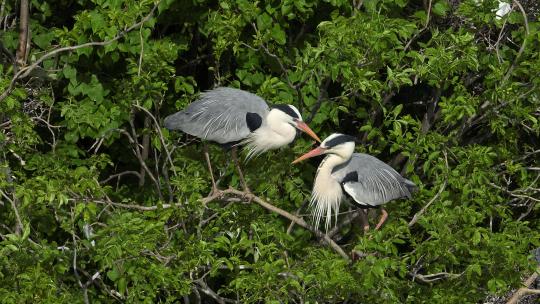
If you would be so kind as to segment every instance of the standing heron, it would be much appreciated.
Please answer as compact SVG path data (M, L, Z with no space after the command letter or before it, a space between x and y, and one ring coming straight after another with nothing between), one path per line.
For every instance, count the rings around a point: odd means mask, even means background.
M310 205L315 220L315 224L318 228L322 216L326 218L325 226L327 231L331 224L333 211L337 223L337 216L340 204L345 194L349 196L354 204L363 209L376 208L392 200L405 197L411 198L411 193L417 186L412 182L404 178L391 167L375 157L361 153L354 153L355 145L355 138L351 136L335 133L328 137L316 148L294 160L293 164L318 155L327 154L317 169ZM375 229L379 230L389 214L382 207L382 215ZM370 225L366 222L364 229L368 230Z
M250 193L239 165L237 155L237 145L245 145L248 151L248 158L258 155L266 151L279 148L292 142L295 138L298 130L303 131L319 142L319 138L302 119L301 115L297 108L292 105L282 104L269 107L262 98L254 94L238 89L223 87L203 92L199 99L192 103L185 109L165 118L164 125L168 130L179 130L202 139L215 142L226 148L232 148L232 156L245 191ZM218 189L214 177L207 148L205 144L204 152L212 180L212 193L216 193Z

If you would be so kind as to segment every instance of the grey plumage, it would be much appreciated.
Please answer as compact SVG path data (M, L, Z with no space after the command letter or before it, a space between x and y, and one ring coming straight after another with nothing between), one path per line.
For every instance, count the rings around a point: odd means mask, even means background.
M215 89L202 93L199 99L192 103L185 109L169 116L165 118L164 125L167 129L174 130L180 130L193 136L223 144L240 141L246 138L250 134L250 130L247 125L246 120L246 115L248 112L257 114L262 117L266 117L270 109L264 100L257 95L238 89L224 87L220 87Z
M373 156L361 153L353 153L350 159L346 162L335 167L332 172L332 177L336 179L342 186L346 193L353 199L355 203L363 207L375 207L384 204L389 201L404 197L411 198L411 193L416 186L412 181L404 178L390 166ZM352 172L356 172L358 179L357 181L350 181L342 182L347 175Z
M316 227L324 217L326 230L330 227L333 216L336 222L341 202L347 193L352 198L352 202L362 208L375 208L392 200L404 197L411 198L411 193L416 187L414 183L404 178L391 167L373 156L361 153L354 153L355 145L355 138L344 134L334 133L327 137L320 145L296 159L294 163L323 154L327 155L319 165L314 182L310 203L310 207ZM387 216L387 212L383 209L381 218L375 229L380 228ZM366 225L363 229L368 229L370 225Z

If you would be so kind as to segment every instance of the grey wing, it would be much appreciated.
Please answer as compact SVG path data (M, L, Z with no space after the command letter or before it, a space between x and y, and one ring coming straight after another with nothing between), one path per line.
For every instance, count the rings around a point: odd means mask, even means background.
M242 90L231 88L221 87L202 93L199 99L192 103L185 109L169 116L165 118L164 125L167 129L176 130L180 130L191 135L204 139L214 141L223 144L242 140L249 135L250 130L246 122L246 113L254 113L264 119L269 111L269 107L263 99L256 95Z
M371 207L379 206L391 200L406 197L410 198L412 190L416 187L414 183L404 178L390 166L376 158L370 155L355 152L349 161L335 168L332 174L342 185L344 191L352 197L356 203L362 206Z

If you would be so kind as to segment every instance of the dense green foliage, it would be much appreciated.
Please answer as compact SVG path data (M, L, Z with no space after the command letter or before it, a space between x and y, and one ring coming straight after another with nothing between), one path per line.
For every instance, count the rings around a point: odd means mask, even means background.
M150 18L143 20L156 4L154 0L30 0L28 51L17 64L14 59L19 41L19 0L3 0L0 20L2 47L0 85L6 91L17 72L24 71L0 102L0 298L3 303L75 302L160 302L207 303L213 301L317 303L365 302L370 303L462 303L482 301L488 294L501 294L514 287L536 267L530 252L539 245L540 65L540 29L538 5L534 0L513 3L511 14L495 19L498 1L331 0L233 1L161 1ZM210 191L210 180L198 140L161 128L162 118L197 99L197 93L218 85L238 87L259 94L271 103L294 103L321 138L338 131L359 137L362 142L356 149L378 156L420 186L413 200L393 201L386 206L391 218L381 230L364 234L356 222L343 228L336 240L347 253L355 250L364 254L351 264L322 243L311 232L296 226L287 234L289 221L254 204L212 202L205 206L198 201ZM312 144L304 135L292 147L265 154L245 164L248 181L254 193L288 212L307 214L304 202L308 200L318 160L290 167L290 162ZM239 187L236 173L226 165L229 156L216 146L211 147L212 161L222 174L221 186ZM40 60L45 54L59 48L103 41L109 42L57 52ZM429 201L430 205L412 225L407 224Z

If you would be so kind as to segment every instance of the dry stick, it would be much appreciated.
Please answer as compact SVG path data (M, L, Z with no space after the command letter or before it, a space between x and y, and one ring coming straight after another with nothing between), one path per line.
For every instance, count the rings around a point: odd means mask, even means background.
M325 242L340 255L346 260L350 261L349 256L344 252L342 248L338 245L328 236L310 225L302 219L287 212L265 201L259 197L252 194L240 191L233 188L229 188L211 196L206 197L198 200L205 205L214 200L222 197L226 195L231 194L243 199L247 199L256 203L270 211L278 214L294 222L298 225L310 231ZM143 211L153 211L159 208L163 208L163 209L182 206L183 204L179 203L175 204L164 204L160 206L145 206L117 203L111 201L91 200L93 202L101 204L111 205L123 208L132 209Z
M534 282L538 277L540 269L540 265L536 270L523 284L525 287L520 288L517 292L516 291L508 301L507 304L514 304L518 303L519 299L524 296L530 294L540 294L540 290L536 289L529 289L528 287L534 283Z
M295 214L297 217L300 215L300 211L303 209L304 209L308 202L308 200L305 200L302 205L298 208ZM296 222L292 221L291 222L287 230L286 231L287 234L289 234L291 233L295 223Z
M161 143L165 150L168 160L170 163L171 167L173 170L174 175L177 176L177 173L174 167L173 160L172 162L171 154L165 142L163 135L161 131L160 126L157 121L157 120L154 115L145 108L137 104L133 104L133 106L141 110L151 117L155 125L159 135Z
M447 184L447 178L445 178L445 179L439 190L435 196L418 212L413 216L412 220L408 223L408 227L412 226L417 222L419 218L436 199L441 195L445 188ZM442 151L444 152L446 167L448 171L448 163L447 156L446 152Z
M105 184L111 180L115 178L119 178L123 176L123 175L132 174L136 176L140 179L140 173L136 171L124 171L110 176L104 180L99 182L100 185L104 185Z
M19 39L18 46L16 54L16 60L18 65L22 66L25 64L25 60L27 51L28 29L29 15L29 5L28 0L21 0L20 2L19 35Z
M71 209L72 232L73 248L73 258L72 260L74 273L77 280L78 284L83 291L83 295L84 303L86 304L90 304L89 300L88 295L87 285L81 282L81 278L78 272L77 265L77 243L75 233L75 227L73 209Z
M225 300L216 293L211 289L209 287L204 281L200 279L201 280L196 280L195 283L200 286L199 287L200 291L201 291L212 298L218 303L221 304L225 304Z
M163 201L163 197L161 192L160 185L156 178L154 176L143 158L139 149L139 143L138 143L136 131L133 119L133 117L131 117L129 121L132 131L132 132L133 137L129 136L131 142L134 146L136 156L142 166L148 175L154 183L160 199ZM125 134L129 134L128 132L124 130Z
M430 17L432 6L432 0L429 0L428 9L426 18L426 22L424 26L412 37L411 38L405 46L404 49L405 52L410 46L414 40L415 39L425 30L426 30L428 26L430 21Z
M150 148L150 135L147 131L143 134L142 145L142 149L141 158L145 163L148 158L148 156ZM146 171L142 166L140 169L140 174L139 187L143 186L145 181L145 175ZM144 130L148 130L150 126L150 119L147 115L144 120Z
M14 200L9 197L0 189L0 193L5 199L9 201L11 205L14 210L15 218L16 216L16 221L15 234L19 236L21 235L21 233L23 225L17 206Z
M346 260L350 261L349 256L344 252L342 248L333 241L330 237L311 226L307 224L304 220L293 215L283 210L268 203L262 199L255 195L251 195L251 199L258 204L270 211L277 213L282 216L294 222L298 225L312 232L318 237L322 239L340 255ZM250 195L232 188L224 191L225 192L233 194L240 196L250 196Z
M525 29L526 31L526 35L523 40L523 42L512 64L509 68L502 81L502 83L505 83L508 79L509 78L511 73L517 64L518 61L525 49L527 39L530 33L529 28L529 26L526 13L523 7L518 0L513 0L514 4L517 5L521 12L523 16Z
M427 274L425 275L413 273L409 272L408 275L409 275L413 278L413 282L415 280L421 281L423 283L431 283L440 280L451 278L451 279L460 277L464 272L458 274L443 272L432 274Z
M447 180L445 180L441 186L439 190L435 196L418 212L413 216L412 220L408 223L408 227L410 227L414 225L418 220L419 218L435 200L441 195L445 188L447 184Z
M27 77L33 70L39 66L43 61L60 53L68 51L73 51L82 48L93 46L105 46L110 44L118 40L123 37L128 33L133 30L137 28L150 19L158 6L160 2L158 2L152 9L149 14L145 16L142 20L136 23L124 30L120 32L114 37L112 39L98 42L90 42L78 45L59 48L49 52L42 56L37 61L30 65L26 67L19 70L13 77L8 87L0 96L0 101L3 101L13 90L16 82L21 78Z

